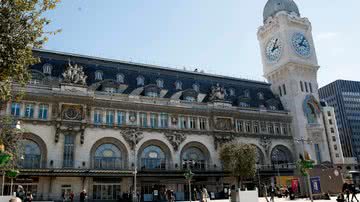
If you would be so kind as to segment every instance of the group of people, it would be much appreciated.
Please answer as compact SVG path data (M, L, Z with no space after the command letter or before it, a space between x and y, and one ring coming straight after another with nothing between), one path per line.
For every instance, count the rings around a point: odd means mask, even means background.
M295 194L291 186L285 187L283 187L279 188L278 186L274 186L270 185L269 187L264 186L265 193L265 197L267 202L274 202L276 197L282 198L283 197L288 198L289 196L290 200L295 200ZM270 195L270 200L266 197L269 195Z
M342 189L342 193L340 193L337 199L337 202L350 202L350 195L352 195L351 198L351 202L355 202L354 201L355 198L357 202L359 202L356 195L357 193L356 187L354 183L345 182L343 185Z
M20 185L19 185L16 192L16 197L20 198L22 200L20 201L28 202L32 202L33 198L33 196L31 192L29 191L25 192L24 188Z
M193 201L205 202L209 202L210 200L209 194L206 188L204 187L201 188L200 189L194 188L193 193L193 197L191 197L195 200Z
M75 195L73 191L67 192L64 191L62 194L62 201L64 202L68 201L73 202L74 200ZM87 190L83 190L79 195L79 198L80 202L84 202L87 196L86 191Z

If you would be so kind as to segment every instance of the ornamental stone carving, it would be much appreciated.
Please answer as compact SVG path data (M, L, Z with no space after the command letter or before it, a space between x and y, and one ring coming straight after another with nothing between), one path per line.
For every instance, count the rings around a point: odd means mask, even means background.
M223 144L231 142L236 138L232 135L230 135L216 134L218 135L214 135L214 145L216 150L222 146Z
M264 137L260 139L260 144L263 148L267 155L268 154L269 154L272 142L270 138L266 137Z
M64 73L62 75L64 79L63 82L66 83L84 85L86 85L86 81L87 77L84 73L83 71L83 67L77 64L73 65L72 65L69 60L68 67Z
M180 144L185 141L186 137L185 134L182 133L177 131L169 131L164 133L165 136L173 147L174 149L174 151L178 151Z
M76 136L79 132L80 134L80 143L83 144L84 144L85 137L84 137L86 126L85 124L81 124L78 122L60 122L60 121L55 123L56 130L55 133L55 143L58 143L60 136L60 134L67 135L72 135Z
M216 118L215 127L216 130L229 131L231 131L233 128L232 119L228 118Z
M83 119L82 114L83 114L83 110L82 106L72 105L62 105L62 119L67 120L74 120L79 121Z
M212 86L211 89L210 98L209 96L210 101L223 101L225 98L225 89L218 84L220 83L217 83L216 86Z
M125 128L127 129L122 129L120 132L125 140L131 148L133 150L138 143L142 140L144 136L142 132L135 128Z

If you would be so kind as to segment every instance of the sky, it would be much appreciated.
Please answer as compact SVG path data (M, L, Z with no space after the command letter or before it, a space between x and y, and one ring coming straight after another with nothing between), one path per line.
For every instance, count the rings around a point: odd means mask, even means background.
M200 69L208 73L264 81L259 44L257 40L257 29L263 24L262 13L267 0L122 0L63 0L56 9L46 14L53 22L46 28L50 30L63 29L60 33L50 38L44 49L136 62L189 70ZM322 86L338 79L359 80L360 36L360 0L295 0L302 16L309 18L312 24L316 50L320 68L318 75L318 83Z

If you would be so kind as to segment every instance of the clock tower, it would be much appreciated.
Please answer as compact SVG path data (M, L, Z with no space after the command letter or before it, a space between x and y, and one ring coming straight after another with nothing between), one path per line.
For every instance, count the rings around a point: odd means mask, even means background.
M319 100L318 92L317 73L319 67L312 35L312 30L310 21L306 18L302 18L296 3L292 0L269 0L265 6L263 16L263 24L258 31L258 39L260 43L264 75L271 85L272 92L279 96L285 109L291 112L293 118L292 133L296 150L295 157L297 157L305 152L310 155L311 159L318 163L331 161L329 151ZM296 141L301 139L310 140L303 143Z

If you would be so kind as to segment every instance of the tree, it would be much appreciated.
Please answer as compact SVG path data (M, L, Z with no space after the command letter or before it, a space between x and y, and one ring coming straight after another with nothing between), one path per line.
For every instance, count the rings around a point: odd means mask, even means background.
M221 147L220 153L220 158L223 164L225 171L231 172L232 176L237 179L237 187L240 188L244 179L251 178L255 177L256 171L256 147L251 145L240 143L229 143Z
M0 3L0 104L20 95L16 95L11 91L13 82L24 86L29 82L31 75L28 70L29 66L39 62L39 59L33 56L32 49L35 48L41 48L42 46L47 40L47 35L57 33L59 30L52 32L48 32L44 31L44 26L48 25L51 22L45 17L43 15L46 11L54 9L56 5L61 0L2 0Z

